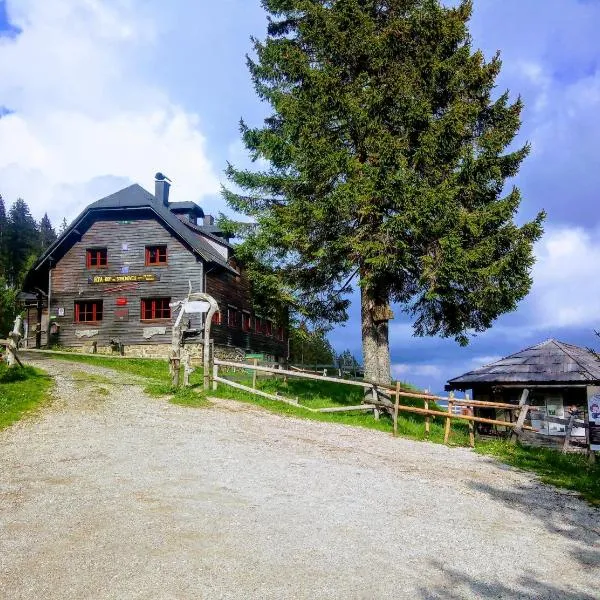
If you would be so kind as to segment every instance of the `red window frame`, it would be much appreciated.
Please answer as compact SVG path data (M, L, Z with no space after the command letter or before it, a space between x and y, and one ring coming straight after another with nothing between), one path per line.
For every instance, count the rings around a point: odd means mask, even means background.
M84 301L76 301L74 306L75 306L74 312L75 316L75 323L90 323L102 321L103 315L103 300L86 300Z
M264 334L268 336L272 336L273 334L273 325L271 320L265 320L263 325L264 329Z
M141 320L146 321L167 320L171 319L171 308L170 306L171 298L161 297L163 298L146 298L141 300Z
M153 266L168 265L167 245L157 245L155 246L146 246L145 251L145 266Z
M255 332L258 333L262 333L262 327L263 327L262 323L262 319L259 317L255 317Z
M212 325L220 325L222 324L222 320L221 313L219 312L217 312L213 314L212 321Z
M280 341L284 341L285 335L285 331L283 326L279 326L277 329L277 339Z
M107 248L91 248L86 250L86 268L90 269L95 268L107 268L108 264L108 257Z
M242 314L242 331L247 332L251 331L252 327L251 317L250 313L243 311Z
M233 328L237 327L237 309L232 307L228 307L228 326Z

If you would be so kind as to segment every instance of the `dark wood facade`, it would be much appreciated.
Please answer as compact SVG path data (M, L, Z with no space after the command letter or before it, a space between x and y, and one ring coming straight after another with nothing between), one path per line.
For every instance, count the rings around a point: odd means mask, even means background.
M46 251L27 277L25 290L46 295L51 324L48 339L51 344L72 348L88 348L93 345L100 349L125 347L125 351L151 346L161 346L163 354L171 342L173 320L169 314L168 303L184 300L190 290L211 294L219 304L220 314L210 327L216 348L229 348L238 353L263 353L278 360L287 357L287 324L267 321L255 314L252 306L249 281L233 257L234 248L219 233L213 223L204 227L196 222L203 211L192 203L174 203L179 212L172 210L167 198L162 202L135 184L89 206L74 222L55 244ZM191 333L203 331L202 315L185 315L184 325ZM203 336L190 336L185 343L200 345ZM193 205L194 212L186 214L187 204Z
M97 220L68 251L51 272L50 312L59 327L58 341L62 346L75 347L86 341L95 341L100 346L108 346L112 341L128 345L160 343L169 344L171 340L171 319L142 320L141 299L166 298L172 301L184 299L188 293L190 280L194 290L203 290L203 263L153 218L132 220ZM75 323L75 304L87 300L103 301L102 321ZM163 266L146 266L146 248L150 246L167 245L167 264ZM87 249L107 248L107 267L86 267ZM156 281L95 283L94 279L100 277L129 277L150 275ZM98 334L86 338L86 333L98 330ZM201 322L191 322L191 327L201 327ZM156 333L162 327L166 328L164 334Z

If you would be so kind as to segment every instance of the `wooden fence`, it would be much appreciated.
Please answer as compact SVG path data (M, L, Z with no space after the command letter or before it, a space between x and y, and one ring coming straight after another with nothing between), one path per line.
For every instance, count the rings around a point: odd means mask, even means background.
M429 434L431 419L436 417L445 419L444 436L445 444L450 441L452 421L461 421L468 423L470 445L474 447L475 439L474 423L483 423L502 426L514 431L518 427L522 430L533 431L533 428L522 423L474 416L475 407L497 408L519 411L521 406L504 403L455 399L452 393L447 397L401 391L400 382L393 386L383 386L374 382L344 379L273 366L259 366L256 360L251 364L215 359L213 363L212 384L215 391L220 383L263 397L297 407L312 413L329 413L353 411L373 411L377 419L381 410L392 415L394 435L397 435L399 412L405 412L425 416L425 432ZM256 374L261 372L287 377L331 382L346 385L362 387L369 396L359 405L323 408L317 409L301 405L298 400L272 394L256 389ZM220 368L250 370L253 375L252 386L247 386L220 376L219 372ZM423 399L423 408L401 403L401 398ZM430 408L430 404L439 400L448 403L448 410L444 411ZM455 410L458 406L462 409L459 415Z

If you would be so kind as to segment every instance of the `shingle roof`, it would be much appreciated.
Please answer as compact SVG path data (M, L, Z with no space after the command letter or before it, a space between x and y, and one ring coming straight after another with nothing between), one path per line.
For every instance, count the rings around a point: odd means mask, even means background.
M126 188L99 200L88 206L62 235L40 258L33 269L38 270L45 262L66 241L69 236L86 217L92 213L99 211L128 209L135 210L145 209L154 213L160 220L205 261L215 263L228 270L235 272L227 263L225 259L221 256L204 240L183 223L179 218L147 191L138 184L134 184Z
M533 383L541 384L546 383L564 383L568 384L600 382L600 361L593 352L585 348L550 339L541 343L450 380L447 387L451 389L467 389L471 386L480 384Z

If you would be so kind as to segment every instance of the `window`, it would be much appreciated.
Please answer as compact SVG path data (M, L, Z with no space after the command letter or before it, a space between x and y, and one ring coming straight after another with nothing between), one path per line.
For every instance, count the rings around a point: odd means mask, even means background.
M159 246L146 246L146 266L157 265L167 265L167 245L161 245Z
M221 325L222 321L221 314L220 312L217 312L213 314L212 321L212 325Z
M285 331L283 326L279 326L277 330L277 339L281 341L284 341L285 335Z
M251 330L251 317L250 313L244 312L242 314L242 327L243 331L247 332Z
M234 307L229 307L228 310L228 326L231 327L236 327L237 325L237 311Z
M265 320L264 325L264 331L265 335L270 336L272 336L273 333L272 328L272 321L268 320Z
M107 268L107 248L96 248L94 249L87 249L86 254L86 264L87 268Z
M255 332L258 333L262 333L262 319L259 317L255 317Z
M170 319L171 317L170 298L150 298L141 300L141 320L147 320Z
M103 303L100 299L99 301L81 301L75 302L75 323L88 323L101 321L103 317Z

